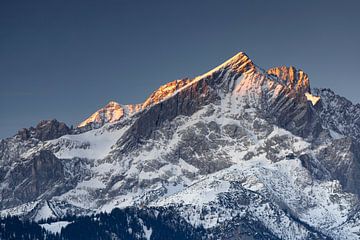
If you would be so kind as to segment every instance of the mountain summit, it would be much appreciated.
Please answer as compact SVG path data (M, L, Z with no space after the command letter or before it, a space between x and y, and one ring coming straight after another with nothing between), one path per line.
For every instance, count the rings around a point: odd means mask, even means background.
M286 86L286 90L296 90L300 95L308 97L308 100L312 101L310 86L308 75L301 70L298 70L293 67L284 67L271 68L266 72L255 65L249 57L243 51L239 53L208 72L192 79L183 79L170 82L160 87L151 94L144 102L139 104L121 105L115 102L111 102L104 107L100 109L77 126L80 127L90 126L93 128L98 128L106 123L120 120L124 116L132 115L164 100L175 94L181 89L191 88L191 85L196 85L198 81L203 81L207 78L213 78L213 81L223 81L228 83L214 82L208 82L204 85L214 88L220 88L226 85L233 84L232 88L241 94L241 89L246 91L257 86L259 87L266 79L274 83L273 86L276 85L278 90ZM239 76L246 79L241 81L241 83L235 86L234 80ZM315 96L313 103L317 102ZM215 75L219 75L218 79ZM230 84L229 80L233 81Z
M250 73L254 71L256 67L255 66L251 59L243 52L239 52L239 53L235 55L217 67L213 69L207 73L199 77L200 78L220 70L226 69L230 69L239 73Z
M308 75L301 70L291 67L275 67L266 71L255 65L245 53L239 53L214 69L197 77L172 81L155 90L143 103L126 105L111 102L96 112L74 129L68 129L58 122L44 123L0 142L0 210L3 215L17 215L37 221L47 218L54 218L57 224L67 215L80 216L112 211L118 207L127 214L122 223L123 235L130 234L136 239L158 239L162 232L155 226L161 226L188 239L359 239L360 231L359 197L360 173L360 107L337 95L329 89L311 89ZM119 237L113 228L103 230L111 237ZM94 217L94 222L106 218L102 214L100 218ZM77 225L74 221L68 225L69 229ZM55 134L38 134L49 131Z
M87 125L92 124L100 126L104 125L106 123L112 123L117 121L121 119L124 115L124 109L121 105L116 102L112 101L111 101L105 106L97 111L88 118L78 125L78 127L83 127Z

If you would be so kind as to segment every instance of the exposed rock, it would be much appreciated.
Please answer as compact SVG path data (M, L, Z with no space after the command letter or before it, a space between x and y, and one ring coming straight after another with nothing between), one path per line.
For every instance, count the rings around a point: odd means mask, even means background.
M64 135L71 133L71 129L64 123L63 122L59 122L55 119L51 120L44 120L39 123L35 128L31 127L28 129L25 128L19 131L17 134L22 140L28 140L31 138L35 138L44 141L58 138Z
M310 85L309 78L307 74L301 70L299 70L292 66L289 67L283 66L279 67L275 67L270 69L266 72L275 76L282 80L285 85L290 88L295 90L301 94L305 94L306 92L310 92Z

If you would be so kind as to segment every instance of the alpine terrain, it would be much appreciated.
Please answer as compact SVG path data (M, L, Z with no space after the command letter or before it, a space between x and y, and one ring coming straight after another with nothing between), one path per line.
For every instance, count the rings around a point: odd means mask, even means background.
M151 94L143 103L124 105L112 101L79 124L76 128L69 128L66 124L53 120L42 121L35 127L20 130L13 136L0 141L0 210L2 218L18 216L22 221L31 220L38 223L40 234L55 233L63 239L71 239L71 233L89 224L102 228L103 239L360 239L360 104L355 105L328 89L311 89L309 76L302 70L285 66L262 70L245 53L241 52L214 69L198 77L172 81L162 86ZM91 239L79 234L74 239Z

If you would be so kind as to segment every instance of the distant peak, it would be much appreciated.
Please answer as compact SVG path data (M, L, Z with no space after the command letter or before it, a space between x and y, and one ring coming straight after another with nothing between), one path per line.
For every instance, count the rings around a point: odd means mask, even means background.
M55 124L59 124L61 122L59 122L55 119L51 119L49 120L42 120L37 124L36 128L40 128L47 125Z
M93 125L97 127L104 125L106 123L111 123L120 120L124 115L124 110L122 106L118 103L114 101L110 101L109 103L105 105L105 106L94 113L88 118L79 124L78 127L84 127L88 125Z
M140 104L136 104L122 105L114 101L111 101L102 108L95 112L88 118L79 124L78 128L89 126L93 128L97 128L102 126L107 123L112 123L118 121L126 116L131 116L137 113L142 110L147 108L162 101L176 93L180 89L190 83L192 81L189 79L182 79L173 81L161 86L148 97L144 102Z
M27 140L31 138L35 138L40 140L43 141L54 139L64 135L68 134L72 131L71 130L65 123L57 121L56 119L53 119L49 120L43 120L39 122L36 126L37 127L24 128L18 131L17 136L18 136L23 140Z
M122 106L120 104L114 101L109 101L109 103L104 107L109 107Z

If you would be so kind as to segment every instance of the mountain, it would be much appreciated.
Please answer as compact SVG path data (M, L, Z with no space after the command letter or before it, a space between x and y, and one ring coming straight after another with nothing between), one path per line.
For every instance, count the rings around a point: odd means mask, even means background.
M190 82L187 78L182 80L176 80L166 84L162 86L157 90L152 93L145 101L144 103L140 104L121 105L113 101L111 101L105 106L97 111L88 118L79 124L77 128L98 128L102 126L106 123L112 123L118 121L124 117L133 115L138 112L158 103L174 93L176 91L184 86Z
M150 214L154 211L177 217L166 224L185 234L185 239L319 239L360 239L359 199L360 169L360 107L327 89L311 89L309 76L301 70L285 66L272 68L266 71L257 66L245 53L241 52L214 69L198 77L173 81L154 91L142 104L122 105L112 101L73 129L54 120L20 132L14 136L0 141L1 214L19 216L37 221L48 218L60 219L69 216L85 216L120 209L136 209ZM196 236L187 236L191 228L203 230ZM140 230L139 239L145 238L144 231ZM105 230L119 236L109 228Z

